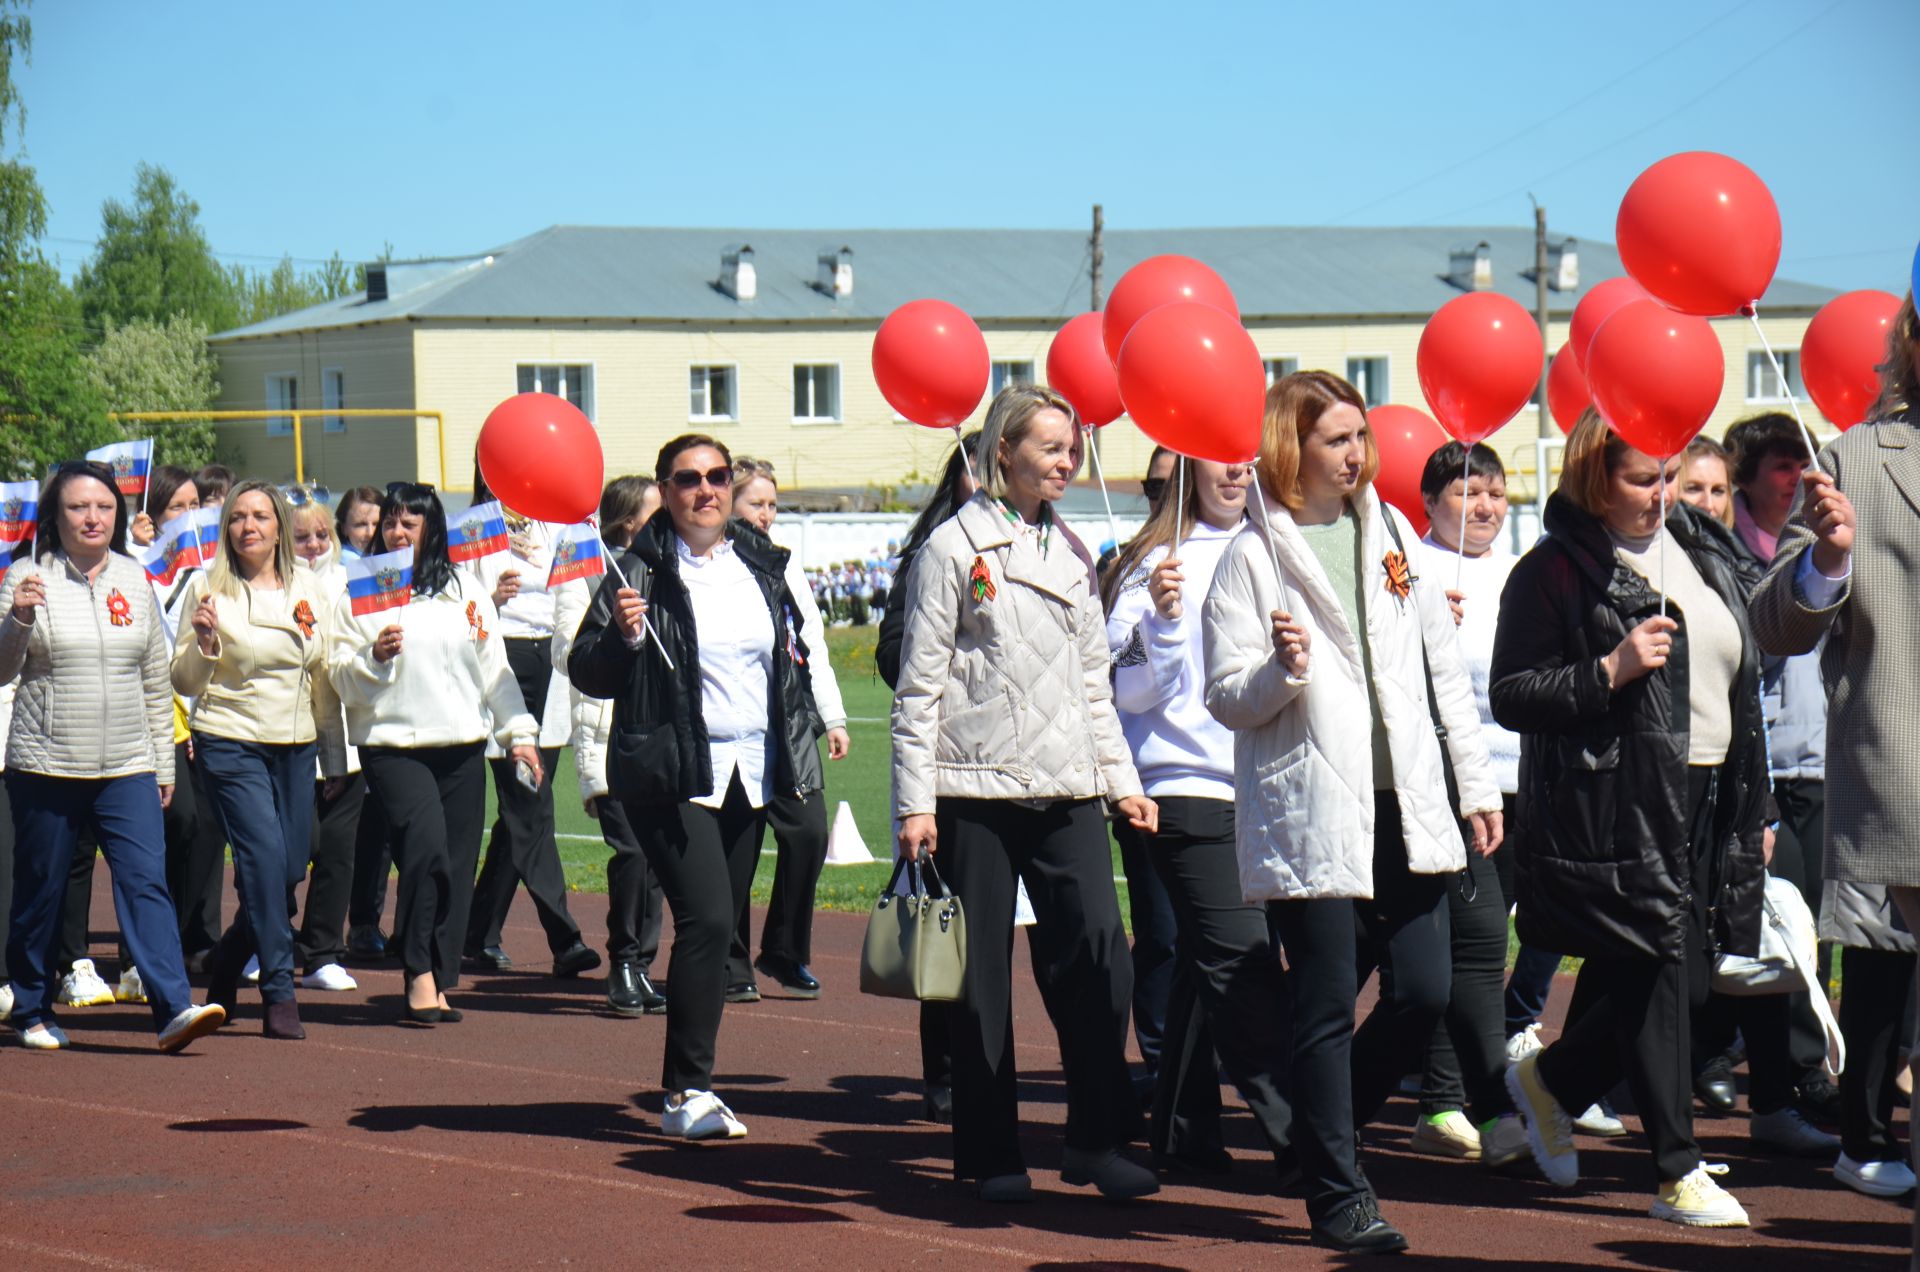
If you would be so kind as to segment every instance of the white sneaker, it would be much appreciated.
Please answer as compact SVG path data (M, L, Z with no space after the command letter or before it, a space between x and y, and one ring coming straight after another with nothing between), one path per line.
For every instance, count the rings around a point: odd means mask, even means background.
M67 1048L70 1044L70 1040L63 1030L53 1023L44 1023L20 1033L21 1041L23 1046L30 1049L54 1050Z
M1524 1030L1509 1037L1506 1044L1506 1056L1509 1064L1517 1063L1527 1056L1543 1050L1544 1046L1539 1037L1539 1025L1535 1023L1527 1026Z
M1649 1213L1652 1217L1684 1226L1725 1228L1750 1226L1749 1216L1734 1197L1719 1186L1712 1176L1727 1173L1725 1165L1709 1166L1703 1163L1680 1180L1662 1183Z
M357 981L340 965L336 963L325 965L297 979L302 988L326 991L343 992L357 990Z
M1538 1056L1530 1054L1506 1070L1505 1084L1516 1109L1526 1127L1533 1156L1543 1175L1556 1186L1569 1189L1578 1182L1578 1154L1572 1140L1571 1118L1544 1085L1537 1072Z
M243 969L242 980L249 985L258 985L260 980L260 965L257 955L250 958Z
M120 1003L143 1004L149 1003L149 999L137 967L129 965L122 973L114 992L114 1000Z
M1601 1104L1595 1103L1573 1121L1574 1131L1601 1138L1619 1138L1628 1132L1621 1120L1609 1113Z
M1526 1129L1518 1114L1503 1114L1479 1127L1481 1150L1480 1159L1489 1169L1502 1170L1530 1160L1531 1154Z
M1481 1135L1461 1110L1449 1110L1439 1114L1422 1116L1417 1122L1409 1144L1413 1150L1427 1155L1466 1160L1480 1160L1483 1149Z
M709 1091L688 1090L667 1099L661 1123L662 1132L667 1135L692 1140L744 1138L748 1130L718 1097Z
M70 970L63 978L55 999L57 1004L80 1007L109 1004L114 1001L114 991L99 975L91 959L76 959Z
M10 982L0 983L0 1020L5 1020L10 1016L14 1003L14 991Z
M1870 1196L1888 1198L1902 1196L1915 1191L1916 1179L1914 1172L1905 1162L1897 1160L1858 1162L1841 1152L1834 1168L1835 1179L1856 1191Z
M158 1036L157 1042L160 1050L168 1053L177 1052L194 1040L217 1030L226 1021L226 1011L221 1005L212 1003L198 1006L190 1006L177 1013Z

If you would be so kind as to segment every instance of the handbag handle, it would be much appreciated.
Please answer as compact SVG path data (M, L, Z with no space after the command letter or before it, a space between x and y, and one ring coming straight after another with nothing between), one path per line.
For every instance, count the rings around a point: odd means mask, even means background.
M897 895L897 887L901 877L910 867L914 867L912 879L913 891L917 893L921 890L917 865L911 858L904 855L897 858L893 869L876 905L876 909L885 909Z
M950 899L953 895L934 863L931 854L923 856L918 867L930 885L916 891L924 890L942 900Z

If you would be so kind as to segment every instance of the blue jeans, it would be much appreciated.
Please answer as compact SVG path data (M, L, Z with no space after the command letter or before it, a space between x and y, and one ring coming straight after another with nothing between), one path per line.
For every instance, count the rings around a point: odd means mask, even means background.
M111 871L116 910L124 938L147 991L157 1032L192 1003L174 909L166 884L164 827L154 773L100 779L63 778L10 770L5 775L14 828L13 899L6 958L16 994L11 1024L20 1031L54 1018L48 977L60 936L61 912L77 838L83 824L92 824Z
M235 920L221 938L221 960L235 967L256 952L260 963L260 993L265 1003L293 1001L295 893L308 868L314 800L315 744L273 744L233 740L195 733L195 753L211 803L232 849L239 905Z

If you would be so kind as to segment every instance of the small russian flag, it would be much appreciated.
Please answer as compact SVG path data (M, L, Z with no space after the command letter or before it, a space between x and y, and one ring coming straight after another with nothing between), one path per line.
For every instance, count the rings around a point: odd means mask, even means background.
M141 555L140 560L149 577L163 587L171 587L183 571L203 564L213 556L218 542L220 510L194 508L168 521L161 529L153 544Z
M469 562L491 554L508 551L508 531L502 504L497 500L474 505L463 514L458 522L448 527L448 557L453 564Z
M588 521L562 528L554 543L552 565L546 588L552 592L565 582L599 576L606 572L606 554L596 527Z
M347 579L351 613L363 616L410 603L413 585L414 549L407 547L396 551L344 561L343 565Z
M118 491L123 495L141 495L146 492L153 458L154 442L150 438L112 444L86 452L85 458L106 465L114 474Z
M17 544L31 537L34 531L38 513L39 484L31 480L0 483L0 545Z

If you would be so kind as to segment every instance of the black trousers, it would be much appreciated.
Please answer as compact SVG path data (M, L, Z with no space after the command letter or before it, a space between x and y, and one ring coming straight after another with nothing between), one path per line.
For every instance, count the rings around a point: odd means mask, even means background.
M1131 969L1112 873L1105 818L1097 800L1060 801L1038 810L1003 801L942 798L937 802L939 866L963 904L969 928L965 997L951 1011L955 1173L962 1180L1024 1172L1018 1140L1018 1105L1011 1004L1011 955L1016 879L1023 880L1038 920L1029 938L1036 971L1059 1040L1067 1091L1066 1145L1095 1152L1116 1148L1134 1138L1140 1121L1124 1054Z
M1121 848L1122 870L1129 887L1129 918L1132 930L1130 957L1133 975L1132 1010L1135 1038L1149 1077L1158 1074L1175 974L1178 917L1167 886L1157 869L1147 836L1123 820L1114 823L1113 836Z
M648 863L658 879L676 928L670 963L663 1087L670 1093L711 1089L717 1037L724 1007L728 959L741 905L749 894L764 827L764 811L752 807L736 769L719 810L688 802L648 807L632 820Z
M662 922L662 890L647 861L625 804L605 795L595 800L602 836L611 853L606 867L609 893L607 950L610 964L629 963L648 973L659 950Z
M0 985L10 980L5 950L10 924L13 884L14 833L10 805L7 800L4 783L0 783Z
M580 941L580 931L567 906L565 877L559 859L555 830L553 784L559 748L541 748L542 780L538 793L527 790L515 776L515 761L508 756L489 760L498 810L478 881L466 945L469 952L501 944L503 927L517 886L524 883L553 954L559 954ZM543 719L552 669L550 640L508 637L505 642L509 665L519 685L527 709L536 721Z
M400 873L393 939L408 977L431 973L441 993L458 985L463 936L467 930L485 801L484 743L477 742L444 747L407 748L361 747L361 759L370 794L385 812Z
M304 973L312 973L329 964L338 964L345 958L345 931L355 874L355 846L365 805L367 788L364 773L348 774L343 787L331 800L323 797L324 782L316 782L311 858L300 926L295 939L295 960Z
M1301 1167L1310 1217L1318 1221L1370 1192L1357 1166L1355 1132L1378 1112L1413 1057L1421 1053L1446 1007L1451 979L1449 914L1445 899L1446 877L1411 874L1397 800L1392 792L1375 793L1374 897L1362 900L1334 898L1275 901L1267 907L1280 935L1292 998L1294 1143ZM1355 1006L1360 983L1377 967L1381 975L1380 995L1374 1009L1356 1031Z
M227 850L224 829L216 813L199 762L185 763L187 743L176 744L176 783L173 807L165 812L168 881L179 919L182 947L190 954L212 949L224 932L221 899ZM175 812L184 793L189 798L185 812Z
M805 796L776 796L765 805L766 820L776 842L776 863L768 910L761 932L760 953L803 964L811 963L811 936L817 884L825 862L829 830L824 792L816 790ZM742 907L729 959L728 980L731 985L754 980L751 962L752 939L750 903Z
M1482 857L1468 849L1468 870L1447 880L1447 901L1451 934L1452 982L1447 1009L1427 1048L1421 1105L1423 1115L1465 1109L1477 1125L1512 1109L1504 1084L1506 1061L1503 999L1509 928L1507 906L1496 859L1513 851L1503 844L1492 857Z
M1701 1162L1693 1132L1691 1082L1691 1016L1706 1000L1710 971L1706 903L1712 892L1710 848L1718 770L1696 767L1688 769L1688 798L1691 811L1694 903L1689 909L1685 956L1677 961L1642 958L1587 958L1582 965L1567 1026L1560 1038L1540 1054L1538 1071L1544 1084L1562 1108L1577 1116L1624 1078L1640 1115L1660 1181L1678 1180Z
M355 836L352 882L348 916L349 927L379 927L385 910L392 863L391 832L384 809L377 799L367 799L363 803Z
M1292 1054L1286 982L1265 908L1245 903L1240 884L1231 801L1170 795L1159 799L1159 831L1147 839L1153 865L1176 916L1177 936L1165 1036L1154 1100L1151 1144L1157 1152L1182 1154L1221 1149L1219 1079L1215 1055L1242 1096L1270 1149L1278 1156L1290 1143L1293 1112L1287 1095Z
M1847 1049L1847 1064L1840 1078L1843 1151L1857 1162L1904 1159L1892 1127L1900 1053L1908 1042L1902 1027L1905 1003L1913 996L1916 955L1892 951L1848 947L1842 949L1842 991L1838 1019Z

